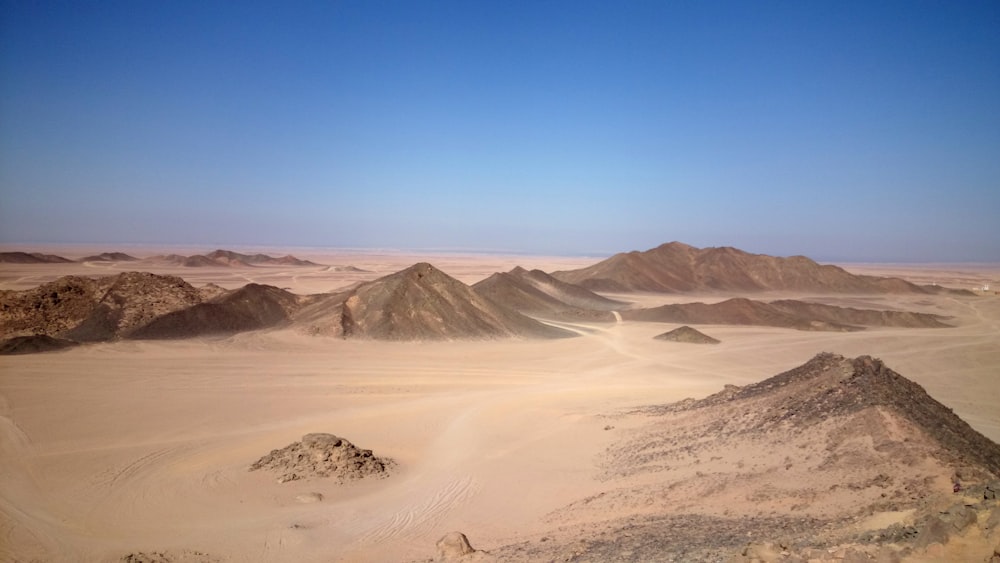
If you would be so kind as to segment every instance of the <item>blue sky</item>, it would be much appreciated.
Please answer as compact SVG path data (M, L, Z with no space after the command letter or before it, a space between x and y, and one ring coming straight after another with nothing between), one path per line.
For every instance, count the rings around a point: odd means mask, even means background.
M6 2L0 7L0 243L50 242L426 248L593 255L648 248L671 240L781 255L804 254L821 260L1000 261L1000 8L999 2L586 2L391 2L374 0L338 2Z

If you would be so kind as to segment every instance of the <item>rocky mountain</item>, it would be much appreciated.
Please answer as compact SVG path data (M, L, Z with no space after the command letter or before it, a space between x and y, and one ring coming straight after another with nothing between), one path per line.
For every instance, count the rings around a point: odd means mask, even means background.
M481 296L471 288L426 263L420 263L399 272L360 285L347 295L340 310L343 334L347 338L368 338L394 340L451 339L484 339L514 337L535 337L548 338L569 336L573 334L542 323Z
M804 256L780 257L749 253L729 247L699 249L679 242L671 242L643 252L634 251L615 255L594 265L577 270L554 272L553 276L557 279L596 291L613 292L663 292L672 293L702 291L730 291L753 292L779 290L842 293L928 293L932 290L899 279L856 275L836 266L819 264Z
M621 312L623 319L630 320L677 323L767 326L813 331L844 331L861 330L866 326L917 328L947 328L944 318L933 314L897 311L865 310L792 300L781 300L769 303L743 298L733 298L718 303L710 304L700 303L670 304L652 308L627 310Z

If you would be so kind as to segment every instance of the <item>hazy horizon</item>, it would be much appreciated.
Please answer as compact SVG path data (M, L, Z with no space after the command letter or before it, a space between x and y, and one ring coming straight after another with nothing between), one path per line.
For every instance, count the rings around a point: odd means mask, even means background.
M701 3L687 4L386 2L382 3L119 3L2 2L0 34L0 243L123 245L430 249L568 256L601 256L679 241L699 247L730 246L757 253L847 262L998 262L1000 256L1000 35L1000 3Z

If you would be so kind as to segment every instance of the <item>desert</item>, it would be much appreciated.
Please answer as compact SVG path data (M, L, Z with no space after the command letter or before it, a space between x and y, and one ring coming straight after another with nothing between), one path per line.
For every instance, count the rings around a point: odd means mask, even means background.
M78 345L0 356L2 560L15 561L649 561L942 561L989 560L1000 538L995 492L1000 484L1000 382L1000 297L968 286L1000 278L1000 266L932 268L900 265L806 268L791 276L788 263L766 256L768 287L719 268L756 257L726 248L709 277L717 282L664 291L572 282L576 273L606 262L598 258L283 249L280 254L310 263L184 265L141 257L178 253L166 248L128 249L129 260L76 261L109 249L56 247L17 249L65 257L67 261L5 263L1 269L4 310L46 284L74 282L68 317L50 301L39 334ZM819 321L848 327L732 322L717 313L701 320L631 317L666 306L723 304L732 300L823 312ZM666 341L656 336L686 326L720 342L709 347ZM819 286L806 284L802 272L823 272ZM4 315L4 337L17 333Z

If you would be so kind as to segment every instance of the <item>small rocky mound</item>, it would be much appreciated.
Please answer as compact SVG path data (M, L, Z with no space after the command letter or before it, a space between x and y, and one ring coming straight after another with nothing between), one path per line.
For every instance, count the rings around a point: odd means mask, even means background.
M720 341L688 326L685 325L654 337L655 339L675 342L701 344L718 344Z
M0 342L0 355L13 355L28 354L63 350L79 344L73 341L55 338L45 335L30 335L26 336L14 337Z
M334 478L338 483L370 477L385 477L393 464L391 460L374 456L371 450L361 450L345 439L328 433L313 433L303 436L302 441L293 443L282 449L273 450L250 466L249 471L263 469L278 473L278 483L313 478Z

